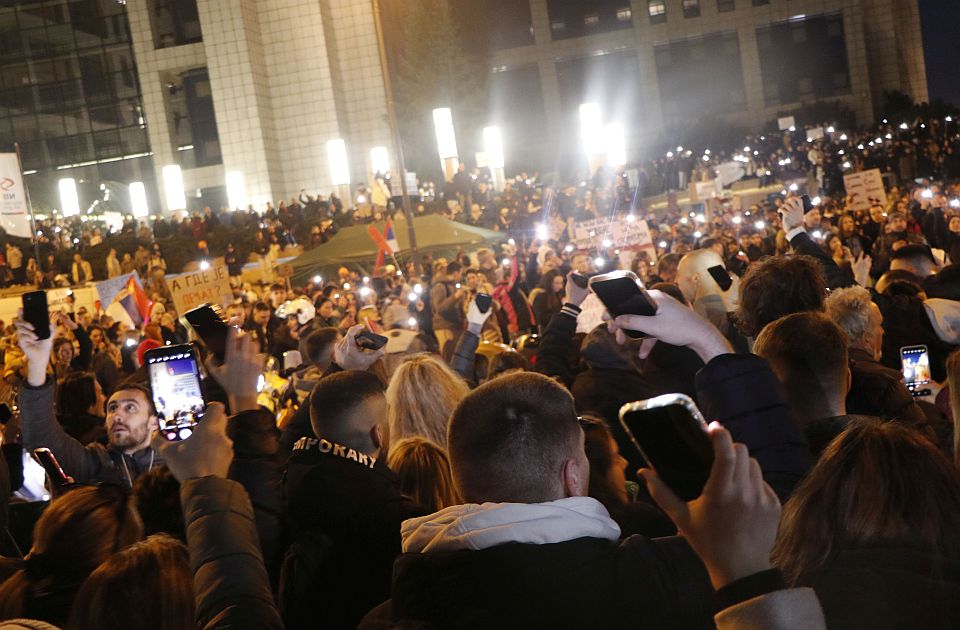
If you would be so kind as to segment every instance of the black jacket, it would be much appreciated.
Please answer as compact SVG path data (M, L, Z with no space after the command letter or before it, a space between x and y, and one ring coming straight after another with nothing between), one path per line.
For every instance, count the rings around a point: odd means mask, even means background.
M280 599L284 621L288 628L353 628L368 611L389 598L393 561L400 553L400 525L405 519L426 514L423 508L400 493L396 477L380 458L371 463L367 456L323 440L306 438L299 442L289 460L284 487L288 514L293 530L293 544L284 561Z
M838 266L831 256L827 253L804 231L794 236L790 244L797 253L815 258L820 265L823 272L827 287L831 289L852 286L856 284L852 273Z
M392 603L392 617L397 620L425 622L435 628L582 628L683 629L712 628L712 616L717 606L703 565L681 538L666 538L653 541L636 535L619 544L599 538L581 538L556 544L505 544L486 549L403 555L396 563Z
M924 413L903 382L901 372L887 367L874 360L868 353L862 350L851 348L849 352L852 381L851 388L846 399L846 411L850 414L858 414L874 416L887 420L895 419L922 432L933 438L934 436Z

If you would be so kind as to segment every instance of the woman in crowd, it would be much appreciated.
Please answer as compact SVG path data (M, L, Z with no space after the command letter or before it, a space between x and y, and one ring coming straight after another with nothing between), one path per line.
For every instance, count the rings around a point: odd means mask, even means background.
M448 418L455 407L469 392L468 384L441 359L435 355L421 354L412 357L400 365L392 376L386 392L387 404L388 443L394 443L407 437L423 437L442 447L446 447Z
M912 628L943 629L960 627L960 476L955 465L922 435L898 423L855 423L831 443L785 507L772 559L793 585L812 586L821 600L829 627L871 630Z
M431 513L462 502L454 486L448 455L445 450L427 439L419 437L404 438L393 445L388 456L387 466L398 475L401 492L413 499Z
M553 316L560 311L563 304L565 277L561 271L554 269L543 274L538 285L531 293L529 297L536 321L541 332L545 329Z
M7 567L17 563L19 568L0 585L0 619L27 618L45 621L62 627L66 623L77 592L87 576L112 555L139 540L142 535L142 524L128 492L116 486L79 487L54 500L35 525L33 547L24 561L7 561Z
M83 444L107 439L103 416L106 400L103 390L95 375L91 372L72 372L57 387L57 417L66 432Z

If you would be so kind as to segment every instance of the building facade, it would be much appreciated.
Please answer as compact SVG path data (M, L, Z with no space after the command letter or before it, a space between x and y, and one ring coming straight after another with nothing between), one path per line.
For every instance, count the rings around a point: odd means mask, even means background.
M492 19L477 29L478 16L470 14L469 0L451 0L475 31L466 41L493 69L491 118L508 126L509 108L498 108L496 103L524 99L531 118L542 117L541 129L532 136L560 143L541 150L540 154L570 153L575 145L579 104L591 101L601 103L606 120L620 123L627 131L635 155L642 146L679 135L686 128L724 121L756 131L774 119L815 103L830 103L852 111L860 125L872 121L886 90L900 90L920 102L928 98L917 0L526 0L490 0L484 4L491 15L508 10L513 16L510 26Z
M0 6L0 145L21 144L28 185L39 199L61 177L71 177L80 183L81 205L85 209L100 187L87 191L82 184L107 181L122 186L136 180L146 184L151 212L173 211L165 193L164 173L179 166L186 202L187 209L232 203L263 208L266 203L297 196L302 188L312 195L334 191L327 147L329 140L344 140L351 182L367 183L372 147L391 147L377 38L369 0L23 0Z

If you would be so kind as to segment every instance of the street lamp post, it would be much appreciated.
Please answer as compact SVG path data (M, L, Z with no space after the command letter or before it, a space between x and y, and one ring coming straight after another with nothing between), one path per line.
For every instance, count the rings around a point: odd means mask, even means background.
M409 197L406 179L406 172L393 92L392 81L383 33L382 20L379 0L372 0L372 5L374 17L386 98L386 102L396 157L402 197L402 208L407 221L408 236L414 268L414 275L419 276L421 271L420 258L418 252L416 235L413 217L409 205Z

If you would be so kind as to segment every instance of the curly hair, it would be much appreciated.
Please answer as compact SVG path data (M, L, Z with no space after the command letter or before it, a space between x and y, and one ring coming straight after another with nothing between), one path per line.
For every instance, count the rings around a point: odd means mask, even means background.
M736 314L737 326L742 334L754 338L767 324L790 314L802 312L823 312L826 293L826 284L818 263L814 258L806 256L788 257L766 257L752 265L744 276L740 286L740 304Z

